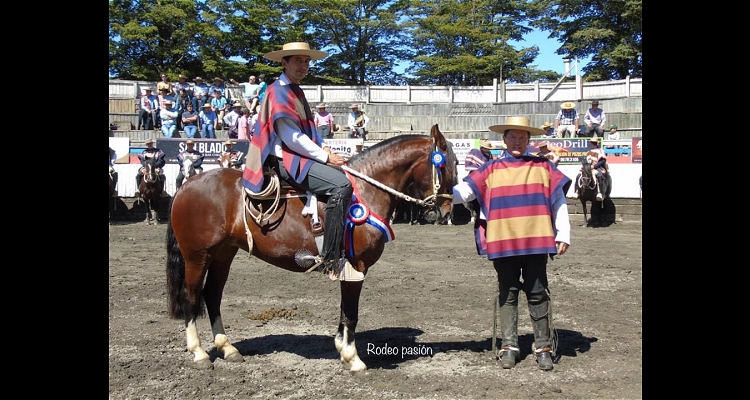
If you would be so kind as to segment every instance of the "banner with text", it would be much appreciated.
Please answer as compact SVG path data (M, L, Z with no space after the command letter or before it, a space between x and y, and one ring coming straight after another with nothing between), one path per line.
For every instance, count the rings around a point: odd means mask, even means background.
M193 139L195 143L195 149L204 155L204 164L219 164L220 155L225 149L224 143L226 139ZM155 146L165 152L165 159L168 164L177 164L177 155L186 148L186 138L157 138ZM242 152L247 155L249 147L249 140L245 139L233 139L232 141L235 143L233 148Z

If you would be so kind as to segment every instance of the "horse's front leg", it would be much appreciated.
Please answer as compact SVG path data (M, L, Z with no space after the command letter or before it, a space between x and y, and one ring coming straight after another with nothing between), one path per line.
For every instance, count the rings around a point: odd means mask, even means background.
M335 345L341 356L341 361L349 366L351 372L356 372L363 371L367 368L364 362L359 358L356 347L355 338L355 332L358 319L358 310L359 302L363 281L341 281L341 309L340 320L337 334L335 338Z

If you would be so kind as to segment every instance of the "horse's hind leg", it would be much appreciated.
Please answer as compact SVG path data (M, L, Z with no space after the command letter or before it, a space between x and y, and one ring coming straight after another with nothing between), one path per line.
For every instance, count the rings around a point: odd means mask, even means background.
M341 362L347 364L352 372L357 372L365 370L367 368L364 362L359 358L356 347L355 338L355 332L358 319L358 310L359 302L363 281L355 281L353 282L341 281L341 314L337 334L335 338L335 347L339 351L341 358Z
M203 291L203 295L209 318L214 339L214 344L217 350L222 353L225 361L236 362L243 362L244 360L242 356L239 352L230 342L226 335L225 329L221 315L220 306L224 287L227 280L232 260L238 249L234 248L226 253L212 259Z

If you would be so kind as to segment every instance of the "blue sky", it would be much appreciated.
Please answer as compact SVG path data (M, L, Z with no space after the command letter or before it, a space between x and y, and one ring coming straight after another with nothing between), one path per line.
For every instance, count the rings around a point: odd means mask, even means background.
M534 30L525 36L523 42L511 42L511 44L518 49L524 47L529 47L535 44L539 49L539 54L534 62L539 70L551 70L560 74L565 72L564 68L563 57L555 52L562 44L555 39L548 38L548 33L536 30ZM580 69L592 58L588 57L583 59L579 59L578 71L581 75ZM574 64L575 60L571 60L571 68L574 68Z

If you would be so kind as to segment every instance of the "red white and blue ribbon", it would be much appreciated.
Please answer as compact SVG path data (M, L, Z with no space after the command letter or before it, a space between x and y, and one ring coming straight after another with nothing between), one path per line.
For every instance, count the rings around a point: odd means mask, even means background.
M345 227L345 247L350 258L354 256L354 229L357 225L361 225L367 223L375 227L383 234L385 243L395 239L395 235L390 226L384 218L373 212L363 203L360 202L354 195L348 211L348 221Z

